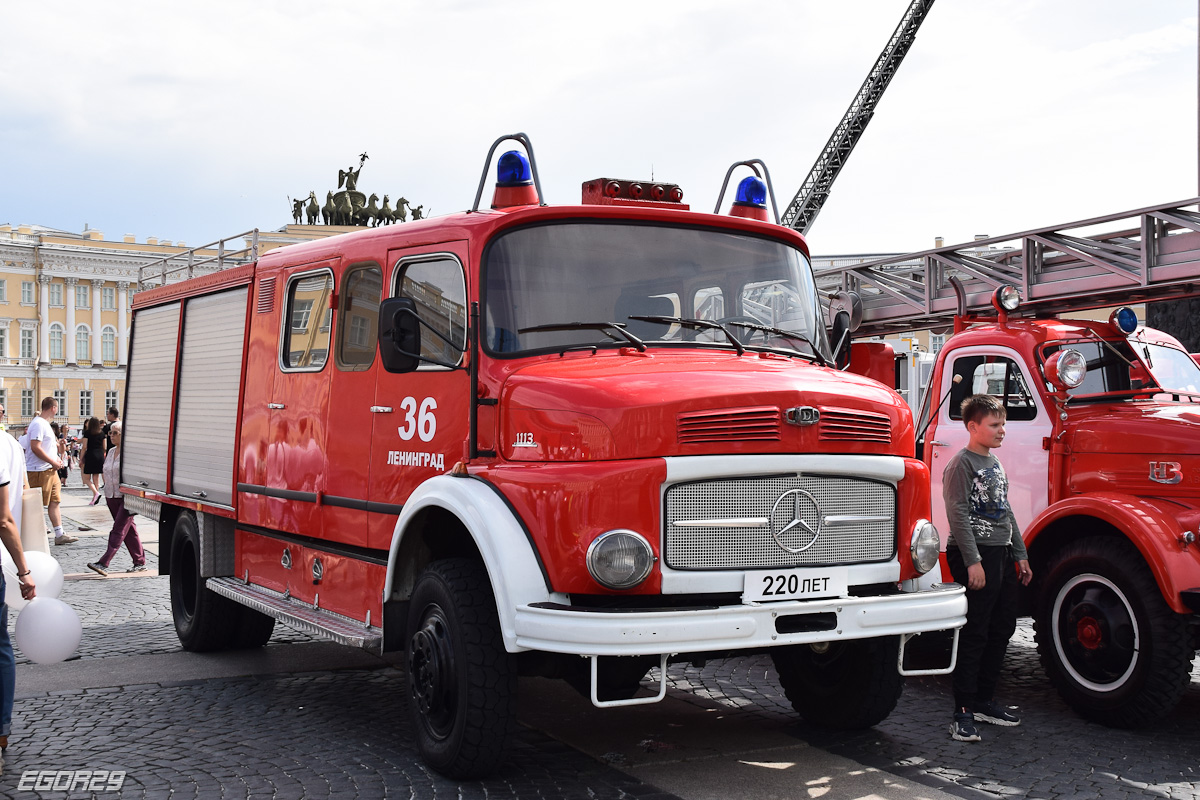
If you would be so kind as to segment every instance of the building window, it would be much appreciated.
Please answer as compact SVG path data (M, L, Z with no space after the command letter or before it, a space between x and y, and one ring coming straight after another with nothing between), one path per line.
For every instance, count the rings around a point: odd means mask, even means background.
M20 358L29 359L35 358L34 341L34 332L32 329L22 328L20 334Z
M67 400L67 396L66 391L62 389L58 389L53 391L52 395L58 406L59 412L65 417L68 415L69 411L66 404Z
M22 289L21 302L25 305L32 305L35 303L34 296L34 283L31 281L23 281L21 285Z
M109 390L105 392L105 413L108 409L118 407L118 393L114 390Z
M64 359L64 331L62 326L57 323L53 323L50 328L49 336L50 358L60 360Z
M33 389L21 389L21 416L25 418L32 418L34 402L33 393Z
M930 333L930 344L929 349L931 353L938 353L943 347L947 338L946 334L936 334Z
M4 409L7 414L8 408L8 404L7 389L3 388L0 388L0 404Z
M0 302L7 303L7 279L0 279Z
M114 362L117 360L116 353L116 336L115 329L106 326L102 332L102 360L105 362Z
M102 290L102 310L116 310L116 290L112 287L104 287Z
M50 283L48 286L49 305L53 307L61 307L64 305L63 296L63 284L59 283Z
M77 308L86 309L90 308L91 287L87 285L76 285L75 290L75 303Z
M75 333L76 345L76 358L80 360L90 360L90 332L86 325L78 325Z
M85 420L93 415L93 395L91 390L81 390L80 394L79 411L80 419Z
M0 326L0 359L5 359L8 357L7 338L7 327Z

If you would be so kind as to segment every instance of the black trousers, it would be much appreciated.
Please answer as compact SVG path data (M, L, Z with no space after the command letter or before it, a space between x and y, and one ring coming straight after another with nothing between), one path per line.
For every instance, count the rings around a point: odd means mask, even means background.
M1019 582L1010 548L1006 546L983 546L979 548L985 575L985 586L978 590L967 589L966 595L968 602L967 622L960 635L957 664L953 676L954 706L972 709L979 702L993 700L1007 647L1016 627ZM968 583L967 569L957 548L952 546L946 550L947 561L954 580L966 587Z

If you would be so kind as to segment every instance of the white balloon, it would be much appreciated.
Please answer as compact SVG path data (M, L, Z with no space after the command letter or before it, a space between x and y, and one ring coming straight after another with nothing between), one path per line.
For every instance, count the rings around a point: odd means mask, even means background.
M81 640L82 628L80 620L76 612L64 602L55 598L38 596L28 603L18 616L14 628L16 643L24 655L39 664L51 664L63 661L75 653Z
M35 584L37 596L41 597L56 598L60 596L64 581L63 571L58 561L53 557L39 551L25 552L27 568L32 572L31 576Z

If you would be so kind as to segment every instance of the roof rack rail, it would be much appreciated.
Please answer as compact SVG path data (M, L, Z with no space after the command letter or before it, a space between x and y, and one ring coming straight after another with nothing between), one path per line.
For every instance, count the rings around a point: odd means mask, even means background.
M157 259L140 267L138 274L138 290L164 285L177 273L185 273L181 279L194 278L196 268L207 267L220 270L258 260L259 238L259 229L255 228L249 231L237 234ZM249 239L249 245L238 249L229 250L225 244L240 239ZM201 251L214 251L215 255L201 255Z

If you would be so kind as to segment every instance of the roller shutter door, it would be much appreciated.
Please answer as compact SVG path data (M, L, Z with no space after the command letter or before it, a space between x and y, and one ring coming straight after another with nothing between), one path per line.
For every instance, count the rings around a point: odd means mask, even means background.
M224 505L232 505L238 405L246 331L246 309L248 290L243 288L191 299L186 303L173 456L173 494Z
M122 451L122 483L166 492L167 456L171 427L172 396L175 376L180 304L173 304L136 311L127 380Z

